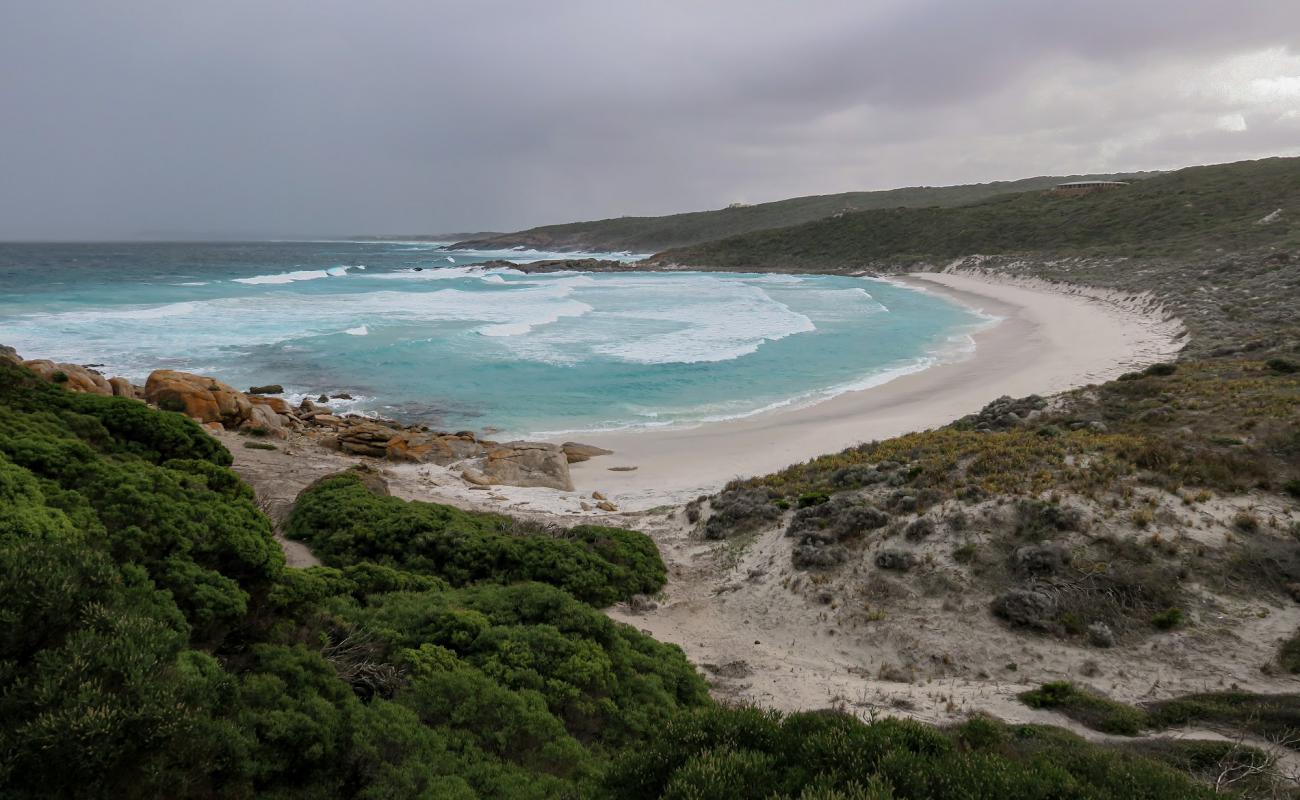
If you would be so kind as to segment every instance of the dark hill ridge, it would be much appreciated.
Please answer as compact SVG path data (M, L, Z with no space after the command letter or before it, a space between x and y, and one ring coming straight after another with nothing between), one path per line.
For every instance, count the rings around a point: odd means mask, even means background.
M911 187L898 189L808 196L752 205L652 217L626 217L544 226L518 232L469 238L452 246L457 249L505 249L523 247L555 251L652 252L760 230L799 224L847 212L900 207L957 206L1005 194L1048 189L1061 182L1089 180L1132 180L1148 177L1157 173L1137 173L1126 175L1043 176L1010 181L941 187Z
M1063 195L1033 191L1003 195L960 207L894 208L863 211L781 228L739 235L695 246L670 249L653 256L653 261L723 269L773 268L818 269L869 268L882 261L901 262L960 257L975 254L1027 254L1061 256L1112 254L1130 256L1185 254L1221 249L1239 251L1263 247L1286 249L1300 245L1300 157L1270 159L1182 169L1117 189L1080 195Z

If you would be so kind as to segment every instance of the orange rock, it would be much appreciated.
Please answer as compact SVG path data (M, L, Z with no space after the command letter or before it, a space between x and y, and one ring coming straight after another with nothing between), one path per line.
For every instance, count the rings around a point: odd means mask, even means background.
M109 381L99 374L79 365L60 363L40 359L24 361L23 365L46 380L58 384L71 391L111 396L115 393Z
M219 422L228 428L234 428L251 418L253 405L244 394L221 382L209 377L170 370L155 370L148 378L145 388L145 398L151 403L164 410L178 411L202 422Z
M139 388L130 383L127 379L120 377L113 377L108 380L114 396L132 398L138 398L140 393Z
M386 448L386 456L389 460L422 463L433 463L444 466L469 458L476 457L483 454L484 449L478 442L455 435L440 435L427 433L403 432L389 439Z
M276 397L257 395L247 395L248 400L255 405L261 405L268 406L277 414L289 416L293 410L287 401L280 397Z

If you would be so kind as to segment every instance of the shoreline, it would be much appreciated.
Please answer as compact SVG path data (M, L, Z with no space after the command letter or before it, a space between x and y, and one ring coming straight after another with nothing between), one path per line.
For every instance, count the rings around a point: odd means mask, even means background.
M977 346L967 358L935 365L862 390L849 391L808 406L777 409L742 418L677 429L583 434L584 441L615 451L613 455L571 466L571 474L578 493L602 492L621 508L629 511L685 502L697 495L717 491L730 480L768 473L867 441L940 426L979 409L999 396L1048 395L1117 377L1122 373L1174 356L1181 348L1182 326L1147 299L1076 286L996 279L978 272L947 272L888 277L910 287L939 295L1001 320L969 334ZM610 467L637 467L631 471L613 471Z

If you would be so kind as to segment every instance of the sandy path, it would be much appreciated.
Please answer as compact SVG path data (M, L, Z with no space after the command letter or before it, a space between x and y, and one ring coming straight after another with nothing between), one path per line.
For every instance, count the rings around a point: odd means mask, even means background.
M879 387L847 393L810 407L770 412L739 420L666 431L583 435L582 440L616 451L614 455L574 466L573 477L579 492L602 491L623 508L641 509L684 501L705 491L714 491L733 478L762 474L861 442L934 427L976 410L1001 395L1047 394L1107 380L1132 369L1171 357L1180 347L1181 326L1142 299L1038 284L999 283L983 275L924 273L902 279L908 285L930 291L1001 318L1001 322L974 334L975 352L965 359L901 377ZM615 466L636 466L636 471L610 471Z

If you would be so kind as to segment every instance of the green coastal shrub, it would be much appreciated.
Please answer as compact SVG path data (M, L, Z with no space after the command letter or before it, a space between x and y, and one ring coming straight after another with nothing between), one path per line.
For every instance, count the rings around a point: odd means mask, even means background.
M656 593L666 580L666 570L655 546L645 534L589 524L560 531L522 524L503 515L468 512L444 505L381 497L370 492L356 475L342 474L322 481L304 491L287 525L287 536L306 541L317 555L332 565L342 566L370 561L443 578L456 587L483 581L504 582L539 581L556 585L580 599L603 607L638 593Z
M596 526L535 536L545 547L519 547L509 519L457 517L459 529L485 535L449 572L478 585L457 592L441 577L365 560L338 567L288 570L249 489L228 467L229 454L189 420L130 401L72 394L39 381L24 370L0 366L0 592L7 599L0 611L0 791L3 797L442 797L548 798L583 795L609 749L650 736L679 710L709 703L704 682L675 647L655 642L553 586L515 582L525 575L572 573L568 583L592 598L663 584L663 565L646 537Z
M1152 623L1157 629L1164 630L1171 630L1181 626L1184 622L1185 616L1181 609L1174 607L1160 612L1152 617Z
M1108 733L1127 736L1136 736L1148 723L1146 715L1141 709L1111 700L1078 687L1066 680L1043 684L1040 688L1022 693L1019 697L1022 702L1031 707L1058 711L1090 728Z
M1285 671L1291 674L1300 674L1300 631L1285 640L1279 649L1278 659L1281 666Z
M1085 743L1059 731L976 719L951 732L893 719L870 724L836 713L782 715L716 705L682 652L609 618L593 606L663 585L664 567L651 541L640 534L592 525L561 531L519 525L508 518L374 496L353 476L334 477L307 492L292 520L331 565L289 570L249 489L229 468L230 454L186 418L123 399L73 394L0 364L0 635L0 797L24 800L55 797L290 798L550 800L554 798L873 798L1199 798L1208 791L1161 763ZM1290 702L1204 696L1161 709L1162 717L1220 719L1249 713L1276 729L1295 720Z
M614 800L653 800L657 798L695 798L751 800L830 798L869 798L873 800L938 800L978 798L1148 798L1152 800L1191 800L1216 795L1164 764L1091 744L1064 731L1030 726L1008 726L981 717L946 732L914 722L890 719L869 723L833 711L786 715L752 709L717 707L680 716L651 743L618 756L604 777L598 797Z

